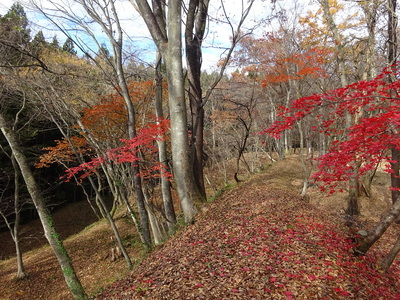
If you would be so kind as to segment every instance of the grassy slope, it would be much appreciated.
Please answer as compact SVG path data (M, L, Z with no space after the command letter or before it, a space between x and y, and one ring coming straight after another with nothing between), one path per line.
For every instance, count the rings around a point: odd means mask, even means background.
M400 290L400 269L398 261L387 276L375 270L383 252L377 249L365 259L355 258L349 250L352 242L348 228L342 226L343 220L338 212L321 210L323 201L317 201L316 193L311 203L319 203L320 208L305 202L297 196L300 170L294 159L275 165L264 174L258 175L225 194L200 215L196 224L177 234L169 241L151 254L128 276L124 261L110 262L107 256L111 245L109 228L103 221L67 239L65 243L84 286L90 295L94 295L117 279L122 278L99 295L98 299L138 299L145 297L152 299L296 299L400 299L395 293ZM0 299L68 299L69 295L54 257L47 246L27 253L24 257L30 279L17 282L13 280L15 260L0 261ZM387 251L389 243L400 231L394 226L378 248ZM126 239L134 240L131 227L125 220L119 220L119 225ZM143 257L141 251L133 244L127 248L134 259ZM331 198L330 202L339 201Z

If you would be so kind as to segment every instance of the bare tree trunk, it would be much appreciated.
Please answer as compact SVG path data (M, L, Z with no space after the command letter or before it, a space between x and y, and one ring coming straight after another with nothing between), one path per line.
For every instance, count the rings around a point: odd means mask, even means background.
M169 108L171 120L171 137L174 177L185 220L188 224L193 223L196 212L195 202L201 198L196 187L193 175L193 169L191 164L189 144L184 87L182 57L181 53L182 49L181 36L181 1L171 0L168 3L168 39L167 48L164 57L166 63L167 69L169 96Z
M19 168L14 155L11 155L11 160L13 167L15 176L14 181L14 203L15 219L13 231L13 239L15 244L17 261L17 272L16 279L22 279L26 277L23 261L22 253L19 242L19 229L21 216L20 213L20 187L19 189L20 184L19 179L21 174L20 173Z
M393 173L390 174L391 180L391 187L396 188L400 188L400 152L396 147L392 147L391 150L391 159L392 161L390 162ZM398 190L393 190L391 191L392 203L393 203L398 199L400 195L400 191Z
M104 209L106 216L106 217L109 222L112 229L118 245L123 255L125 260L127 263L129 269L132 269L133 265L131 260L122 241L121 237L115 223L113 218L107 208L105 203L101 197L100 196L99 200Z
M159 161L163 166L160 171L161 179L161 188L166 219L170 234L172 232L176 224L176 218L171 191L171 186L170 182L168 178L166 178L166 173L169 172L169 168L167 155L166 142L163 140L157 140L158 149L159 155ZM161 63L162 61L161 54L158 53L156 68L155 73L156 89L155 106L156 116L158 120L164 118L162 103L162 90L163 92L162 82Z
M0 214L9 230L15 246L16 252L17 264L17 268L16 279L22 279L26 277L25 268L24 268L22 252L20 246L19 234L21 214L20 216L21 209L20 196L20 184L19 179L21 174L17 163L14 156L7 153L2 149L5 155L9 157L12 163L14 171L14 211L15 217L13 226L4 212L0 210ZM7 189L8 185L4 188Z
M140 12L147 26L158 49L162 55L166 63L169 93L169 104L171 119L171 133L174 175L178 193L185 218L185 222L192 223L196 212L195 202L202 200L204 195L198 188L193 172L193 167L191 163L190 156L186 110L183 76L182 71L181 11L182 1L174 0L168 0L168 12L167 21L161 12L165 1L157 0L151 1L151 7L147 0L130 0ZM221 78L235 46L240 39L240 29L251 8L254 1L250 1L247 7L243 8L243 12L236 31L231 24L232 34L232 47L229 49L220 72L218 78L207 92L201 107L202 108ZM195 8L193 12L200 12L197 14L191 14L198 19L193 19L191 25L196 23L201 26L205 26L204 12L208 6L208 0L201 1L190 1L190 8ZM202 145L201 128L201 120L195 126L197 131L196 136L196 142L199 146ZM196 48L195 52L200 51L201 40L197 40L196 45L192 44ZM199 64L196 61L196 67L191 74L196 76ZM194 34L204 32L204 28L199 27ZM204 118L200 108L197 112L200 119ZM200 99L197 94L200 89L196 88L197 99ZM202 155L202 149L195 155ZM202 158L198 157L198 163L202 162ZM199 186L205 186L203 181ZM193 83L199 82L197 78ZM188 29L193 28L189 24ZM168 27L166 31L166 23Z
M301 120L297 122L297 124L299 129L300 137L300 143L299 156L301 164L303 171L303 185L302 190L300 194L302 197L306 197L310 177L311 173L311 166L307 168L306 162L307 151L304 147L304 133L302 125Z
M154 239L154 244L157 245L161 243L165 238L166 237L165 233L166 233L162 226L161 225L155 213L154 207L152 203L150 203L149 199L149 195L145 190L143 193L145 197L147 212L148 210L150 224L152 231Z
M382 268L384 272L387 272L390 267L395 259L397 255L400 251L400 236L399 236L395 244L391 249L390 251L385 257L382 263Z
M332 33L336 47L337 52L336 61L337 59L338 69L339 75L342 87L348 86L348 81L346 73L342 38L335 23L332 15L330 11L330 6L328 0L318 0L323 9L325 19ZM348 205L346 211L347 214L352 215L358 215L359 213L358 196L359 198L359 181L357 176L358 172L359 163L355 162L354 167L354 175L349 180L349 184ZM354 121L351 114L348 111L346 114L346 127L349 128L357 121Z
M396 10L397 0L388 0L388 59L388 64L393 70L393 74L388 78L392 82L396 80L395 75L397 72L397 68L396 64L397 60L397 17ZM400 188L400 152L394 145L391 149L391 153L392 157L391 167L393 171L391 174L391 188ZM396 201L400 195L400 190L392 190L392 204ZM396 98L398 92L394 91L391 91L392 97Z
M357 249L357 251L364 255L370 248L384 233L392 223L399 220L400 214L400 193L397 191L392 191L392 207L381 219L377 226L368 235ZM393 64L396 62L397 50L397 38L396 33L397 29L396 0L388 0L388 34L389 38L388 59L389 66L396 68ZM392 158L393 162L391 164L394 174L391 174L391 186L395 188L400 188L400 182L397 177L399 174L399 166L400 154L399 150L392 146ZM382 267L384 271L387 271L400 250L400 236L391 250L382 263ZM395 80L394 75L392 75L389 80Z
M0 113L0 128L7 141L18 164L27 187L29 193L36 208L43 227L45 236L57 258L64 276L64 278L70 291L75 299L87 299L85 292L77 276L73 267L72 262L59 236L54 227L53 220L46 206L34 176L21 149L18 139L14 131L10 130L3 115Z
M238 116L239 122L243 125L244 129L244 133L242 137L238 136L237 144L237 148L238 152L236 159L236 169L234 174L234 178L237 183L241 181L238 177L239 172L240 168L240 163L241 159L243 159L247 168L248 171L251 172L250 171L246 162L244 158L244 154L247 144L248 138L250 134L250 132L252 120L251 119L248 125L245 120L243 118L239 117Z
M389 77L390 82L396 81L395 75L397 72L397 68L396 64L397 60L397 16L396 12L397 0L388 0L388 62L389 66L393 69L393 73ZM391 167L393 171L391 174L391 187L396 189L400 189L400 152L395 145L391 149ZM386 272L390 267L397 255L400 250L400 235L396 243L392 248L391 251L387 254L382 263L382 269ZM392 190L392 202L394 206L400 202L400 190ZM398 93L395 91L391 91L391 95L394 99ZM398 213L395 221L399 222L400 213Z
M237 118L243 126L244 130L243 136L238 133L237 144L237 149L238 153L236 159L236 170L234 174L234 178L236 182L240 182L238 175L240 168L240 161L242 160L248 171L250 174L250 169L245 159L244 154L247 146L247 142L250 135L250 131L252 127L253 119L252 114L255 104L254 96L252 93L250 101L248 105L242 104L238 102L232 102L239 106L240 106L246 110L247 115L249 118L248 122L238 115Z
M361 242L360 246L356 249L359 254L365 254L370 248L384 233L387 229L393 222L397 220L400 215L400 202L398 199L384 216L383 215L380 221L374 229L369 232L367 237Z
M193 169L190 158L187 115L185 99L182 58L181 15L181 11L182 1L172 0L168 0L168 9L167 22L160 12L163 5L163 1L157 0L152 1L153 12L147 0L135 0L141 15L145 22L159 51L164 59L166 64L169 96L169 109L171 124L171 138L174 179L186 223L193 223L196 210L195 202L199 201L201 197L198 191L194 180ZM168 27L166 31L166 23Z
M203 93L201 85L201 78L202 52L201 46L206 28L207 16L209 0L191 0L189 3L186 21L185 35L186 55L186 59L188 67L188 81L189 83L188 92L192 118L192 132L191 141L194 177L198 189L204 201L206 198L206 194L204 182L203 157L204 145L204 120Z
M354 162L353 170L354 174L350 177L349 182L349 187L348 200L347 204L346 213L351 216L358 215L360 213L358 201L359 195L360 186L358 176L358 172L361 162L357 161Z
M337 61L339 74L342 87L348 86L348 82L345 69L344 56L342 39L332 15L330 11L330 7L329 2L328 0L318 0L323 9L325 20L326 20L330 30L331 30L335 43L337 51L337 55L336 59Z
M119 86L121 95L125 102L128 113L128 126L129 138L132 139L136 137L136 124L135 109L128 89L126 77L124 73L123 66L122 48L123 46L123 33L116 9L114 5L114 1L106 1L103 3L97 0L78 0L82 5L88 14L100 25L107 36L112 47L113 55L112 65L114 69L117 82ZM148 215L146 210L144 197L142 187L142 182L140 174L140 167L138 163L132 165L133 171L133 183L136 195L136 200L140 218L140 229L142 232L145 242L145 247L150 248L151 246L151 238Z

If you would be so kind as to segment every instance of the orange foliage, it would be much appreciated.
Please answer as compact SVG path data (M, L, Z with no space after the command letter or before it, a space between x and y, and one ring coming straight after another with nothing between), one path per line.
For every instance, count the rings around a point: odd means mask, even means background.
M83 111L83 116L81 120L82 124L87 128L94 137L99 140L106 140L112 136L121 138L123 137L127 127L127 112L123 100L118 96L116 94L107 96L101 103L85 109Z
M40 156L39 163L36 163L35 166L37 168L41 168L48 167L52 164L57 162L62 163L75 162L76 158L75 154L70 145L69 141L64 138L60 140L55 140L57 146L42 148L48 152ZM86 139L80 136L74 136L70 138L70 140L76 150L78 154L85 155L91 154L92 150L88 147Z
M257 79L262 79L263 87L273 84L285 83L291 80L301 80L308 77L313 78L326 76L325 67L331 55L331 50L325 47L299 47L296 49L290 46L292 39L297 37L294 32L294 36L289 36L283 31L279 31L274 33L266 33L264 37L256 39L250 36L245 38L241 41L240 48L236 53L234 61L240 65L243 65L243 73L252 78Z
M288 82L290 80L300 80L306 77L314 78L327 76L326 72L323 67L326 56L329 52L325 49L315 47L302 53L296 53L290 56L280 55L276 57L276 63L265 76L263 82L263 86L267 86L274 83Z
M88 129L95 138L102 141L106 141L112 139L126 138L128 122L127 112L124 100L120 94L116 93L104 97L100 103L89 108L83 110L82 124ZM153 101L156 91L154 81L150 80L151 81L133 81L129 83L128 87L130 95L135 107L136 115L136 126L140 128L151 120L152 122L153 108ZM165 89L163 94L166 94Z
M120 143L120 139L127 138L128 121L127 112L124 100L118 92L101 98L99 103L83 109L81 121L84 126L98 142L106 142L108 148L111 145L110 141ZM148 123L154 122L152 109L156 90L153 81L134 81L130 82L128 88L133 102L135 106L137 120L136 127L141 128ZM64 139L56 141L56 147L50 147L44 148L47 152L40 157L40 161L35 167L47 167L51 164L57 162L63 163L68 162L75 161L75 156L67 140ZM87 154L91 152L82 132L82 136L76 136L71 138L73 145L78 149L80 154ZM166 85L162 94L166 95ZM80 128L76 125L75 128Z

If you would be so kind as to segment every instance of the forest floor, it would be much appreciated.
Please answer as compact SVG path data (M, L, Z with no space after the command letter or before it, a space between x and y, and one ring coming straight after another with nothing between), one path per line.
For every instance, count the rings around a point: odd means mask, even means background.
M106 222L99 222L66 239L65 244L72 258L78 274L88 294L94 299L400 299L400 263L397 259L388 273L382 273L379 268L380 262L400 233L400 225L394 225L366 256L355 256L352 250L358 229L369 229L388 206L386 176L377 176L373 198L362 199L362 216L354 220L345 219L343 212L345 205L342 195L326 197L312 190L307 201L297 195L301 185L301 169L295 157L281 162L274 163L261 174L255 175L226 192L215 201L205 206L194 224L180 230L169 240L145 256L127 220L119 217L118 223L132 259L139 263L130 273L122 258L112 263L109 257L111 232ZM19 281L14 280L15 270L15 257L0 262L0 299L70 299L57 262L47 245L25 253L24 259L29 278ZM85 216L75 217L71 211L62 218L74 220Z

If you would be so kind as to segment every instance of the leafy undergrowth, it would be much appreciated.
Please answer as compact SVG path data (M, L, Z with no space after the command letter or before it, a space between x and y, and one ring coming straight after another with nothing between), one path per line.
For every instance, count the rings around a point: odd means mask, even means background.
M228 192L199 217L196 223L183 232L175 236L156 251L152 253L126 278L116 282L98 295L95 299L400 299L400 265L397 260L387 274L382 273L378 266L383 254L375 248L368 256L355 256L352 251L354 240L347 227L342 226L343 221L339 216L321 211L289 191L267 187L265 175L257 175L250 181Z

